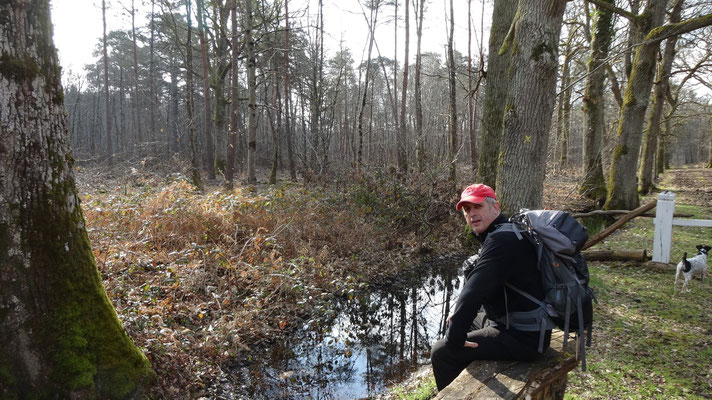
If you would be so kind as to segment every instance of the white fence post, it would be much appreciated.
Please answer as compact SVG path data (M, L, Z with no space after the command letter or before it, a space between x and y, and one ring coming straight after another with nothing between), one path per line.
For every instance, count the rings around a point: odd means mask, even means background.
M670 259L672 232L672 223L675 206L675 193L664 191L659 194L656 209L656 215L654 221L655 228L653 248L653 254L652 261L664 263L669 263Z

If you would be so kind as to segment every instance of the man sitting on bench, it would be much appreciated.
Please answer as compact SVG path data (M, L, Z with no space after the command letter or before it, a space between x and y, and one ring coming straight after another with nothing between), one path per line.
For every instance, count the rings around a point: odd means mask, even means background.
M464 190L455 208L463 211L464 218L481 244L479 254L466 262L465 282L453 312L448 319L449 325L445 337L434 344L431 350L431 361L438 390L446 388L472 360L533 360L539 356L540 331L519 331L499 321L506 320L507 312L529 311L538 306L504 284L508 282L539 299L544 297L535 248L528 240L520 240L512 230L496 230L500 225L509 221L500 213L500 207L493 189L483 184L473 184ZM544 340L544 349L549 347L552 330L547 330Z

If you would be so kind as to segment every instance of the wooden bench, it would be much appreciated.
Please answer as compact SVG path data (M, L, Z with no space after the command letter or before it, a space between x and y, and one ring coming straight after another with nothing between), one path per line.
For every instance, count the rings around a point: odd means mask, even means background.
M448 386L437 394L436 399L563 399L567 381L567 374L577 366L578 362L575 355L575 341L572 336L567 344L567 348L563 349L563 332L554 329L552 333L551 347L539 359L533 362L509 361L474 361Z

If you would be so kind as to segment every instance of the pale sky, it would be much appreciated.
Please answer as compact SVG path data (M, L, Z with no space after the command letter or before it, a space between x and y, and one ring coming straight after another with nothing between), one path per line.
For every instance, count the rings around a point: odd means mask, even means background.
M102 34L101 0L51 0L52 19L54 27L54 41L59 53L61 66L65 72L83 73L83 65L93 62L92 51L100 39ZM364 47L368 36L368 28L357 0L324 0L325 30L325 46L329 55L337 51L342 37L347 47L351 49L354 60L358 63L365 57ZM449 11L449 0L430 0L426 5L422 50L443 53L446 40L445 8ZM467 0L455 0L455 48L463 54L467 54ZM130 7L131 0L107 0L107 31L130 27L130 17L127 16L123 5ZM484 22L485 48L491 16L490 1L479 0L472 0L473 28L472 54L476 55L480 31L480 20L479 13L484 1L486 6ZM393 59L394 45L394 29L392 23L379 24L376 30L376 39L382 56ZM290 0L290 14L307 9L307 4L311 2L309 12L313 17L317 12L316 0ZM402 0L398 12L401 19L399 23L398 58L401 63L404 53L404 23L402 19L405 8ZM410 46L410 60L414 59L416 41L414 15L411 1ZM379 21L393 21L393 7L389 6L381 9ZM143 24L145 20L137 15L137 24ZM138 8L143 0L135 0ZM378 54L374 47L373 54L375 58Z

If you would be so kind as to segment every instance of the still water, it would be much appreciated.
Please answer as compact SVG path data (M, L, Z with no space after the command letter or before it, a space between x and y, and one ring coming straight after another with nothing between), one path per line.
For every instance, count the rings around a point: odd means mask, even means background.
M336 299L316 317L306 322L301 330L288 340L266 348L251 360L237 362L216 395L228 399L254 398L259 399L356 399L372 397L384 391L386 386L404 380L413 367L428 362L430 345L442 336L444 319L455 299L462 281L459 268L465 256L442 257L416 268L412 276L404 276L386 286L378 288L372 287L354 293L345 298Z

